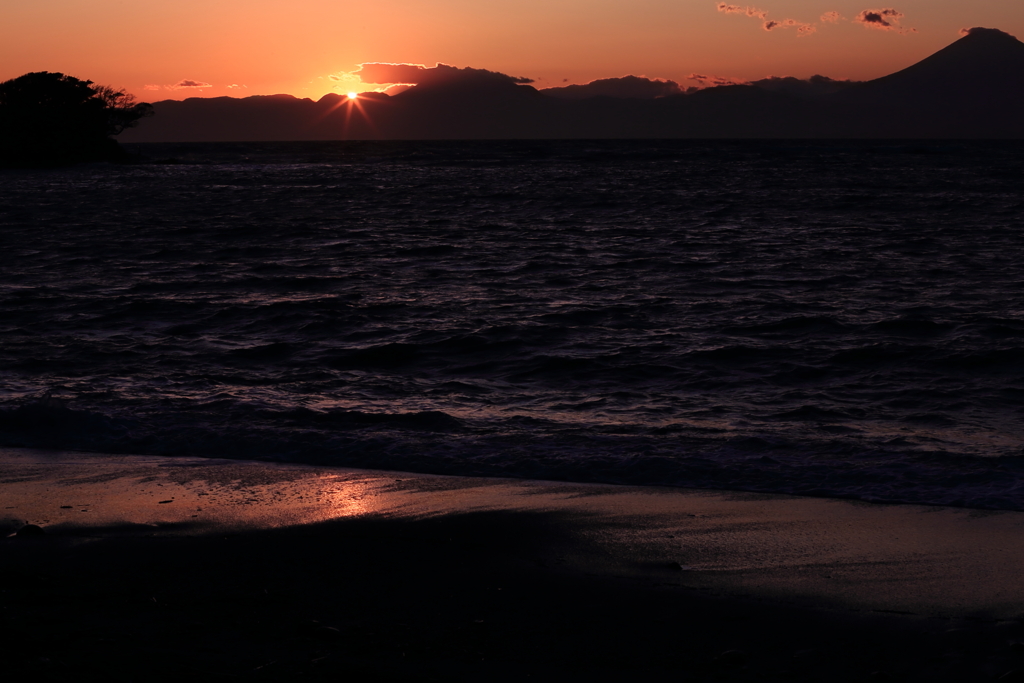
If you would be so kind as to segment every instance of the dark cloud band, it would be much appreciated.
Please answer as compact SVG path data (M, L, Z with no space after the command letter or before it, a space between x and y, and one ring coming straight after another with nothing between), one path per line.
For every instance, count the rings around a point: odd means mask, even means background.
M195 88L197 89L213 87L211 84L199 81L188 79L184 79L173 85L167 86L168 88L173 89Z
M565 99L584 99L597 96L632 99L654 99L684 93L683 89L675 81L651 79L630 75L618 78L609 78L596 80L582 85L573 85L549 88L540 91L544 94Z
M525 84L532 83L534 79L511 76L497 72L467 67L461 68L439 63L432 67L417 64L397 63L364 63L353 74L361 79L364 83L382 84L439 85L463 82L470 83L494 83Z

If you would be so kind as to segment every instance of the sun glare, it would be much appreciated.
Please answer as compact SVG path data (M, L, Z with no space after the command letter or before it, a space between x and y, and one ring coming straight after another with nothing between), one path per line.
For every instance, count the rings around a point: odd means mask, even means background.
M375 97L362 97L363 94L373 94L368 92L362 93L354 91L348 92L337 93L342 96L327 110L322 113L321 117L326 117L336 110L341 110L343 114L342 137L348 138L350 125L354 117L360 127L375 130L375 126L367 110L368 106L374 104Z

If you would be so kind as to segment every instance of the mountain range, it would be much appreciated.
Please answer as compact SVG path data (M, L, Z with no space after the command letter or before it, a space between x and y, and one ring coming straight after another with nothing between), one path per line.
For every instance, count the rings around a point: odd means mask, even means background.
M672 82L625 77L618 97L613 78L586 86L539 90L514 78L466 68L466 76L420 84L394 95L363 93L355 100L331 93L316 101L285 95L168 100L154 103L155 116L121 135L120 142L166 142L409 139L460 139L799 138L1024 139L1024 43L997 29L973 28L956 42L906 69L872 81L853 83L816 76L809 80L771 78L749 84L703 88L694 92L678 90Z

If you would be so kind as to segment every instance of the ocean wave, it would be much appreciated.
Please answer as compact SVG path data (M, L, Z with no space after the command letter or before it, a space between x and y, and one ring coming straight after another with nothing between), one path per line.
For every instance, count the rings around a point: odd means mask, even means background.
M1023 509L1020 460L1024 438L1024 323L1019 294L1024 268L1018 177L1024 157L1013 144L958 143L921 156L876 143L680 143L409 143L192 146L166 155L203 163L4 172L0 300L0 444L126 453L248 458L467 474L709 487ZM994 166L1019 172L992 175Z

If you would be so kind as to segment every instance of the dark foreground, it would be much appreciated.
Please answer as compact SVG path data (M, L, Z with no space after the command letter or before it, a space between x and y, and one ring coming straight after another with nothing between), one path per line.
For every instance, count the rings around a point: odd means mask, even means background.
M785 602L723 594L679 584L679 567L664 566L665 582L591 575L562 564L566 555L587 551L559 537L557 514L503 511L456 514L422 520L344 519L297 527L204 535L172 535L187 528L129 526L56 531L42 536L0 539L5 680L10 681L102 680L107 681L196 680L516 681L525 680L821 681L979 681L1024 680L1024 623L1020 620L965 620L865 611L816 609Z

